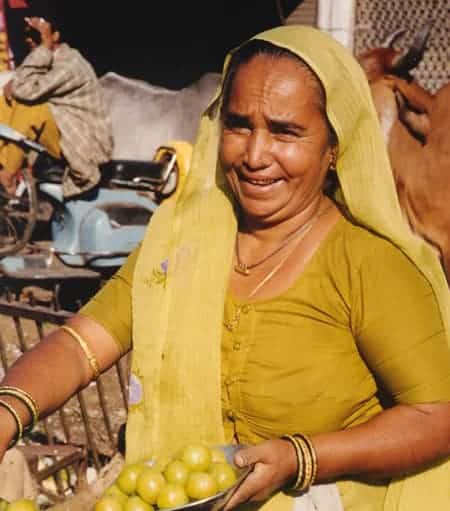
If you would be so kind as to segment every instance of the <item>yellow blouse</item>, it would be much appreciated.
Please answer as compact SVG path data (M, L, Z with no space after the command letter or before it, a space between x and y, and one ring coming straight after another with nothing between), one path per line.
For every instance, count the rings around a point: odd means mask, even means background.
M224 424L228 441L235 438L242 442L257 442L267 438L300 431L309 434L342 429L367 420L391 402L410 403L450 401L450 356L439 311L428 283L403 254L390 243L342 219L323 242L293 286L274 299L252 301L238 300L229 294L225 303L222 351L222 400ZM131 348L131 288L133 271L137 255L137 249L117 274L81 311L104 326L114 337L123 353Z
M238 300L229 294L225 303L222 349L222 398L223 420L227 442L256 443L268 438L296 432L311 434L342 429L365 421L391 403L450 402L450 356L439 311L429 284L405 255L387 241L342 219L336 225L314 255L303 272L289 289L273 299L252 301ZM131 348L131 289L138 248L118 272L80 312L100 323L112 334L123 354ZM388 485L343 480L338 483L344 510L381 511L385 500L402 491L400 486L389 492ZM449 480L450 460L437 472L423 473L417 483L439 488Z

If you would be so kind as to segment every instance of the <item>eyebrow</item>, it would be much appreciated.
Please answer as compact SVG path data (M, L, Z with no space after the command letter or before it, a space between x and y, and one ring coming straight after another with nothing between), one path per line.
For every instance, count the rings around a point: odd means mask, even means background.
M300 132L304 132L308 129L303 125L294 122L281 120L277 119L268 119L267 122L270 128L276 130L294 130ZM240 126L250 126L251 124L249 117L245 115L230 111L224 113L223 119L225 123L229 123L234 124Z
M308 129L304 126L293 122L273 119L269 119L268 122L269 126L276 129L280 130L284 129L297 131L300 132L304 132Z
M235 112L226 111L223 116L223 119L225 123L230 123L242 126L245 125L250 125L250 122L249 117Z

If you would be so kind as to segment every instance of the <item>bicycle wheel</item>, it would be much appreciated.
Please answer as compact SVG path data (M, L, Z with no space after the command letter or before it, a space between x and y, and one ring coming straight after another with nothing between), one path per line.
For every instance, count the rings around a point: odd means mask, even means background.
M12 195L5 191L3 187L0 188L0 258L17 253L26 246L31 237L36 222L37 210L37 196L36 187L30 170L26 169L22 169L18 174L17 179L17 187L15 193Z

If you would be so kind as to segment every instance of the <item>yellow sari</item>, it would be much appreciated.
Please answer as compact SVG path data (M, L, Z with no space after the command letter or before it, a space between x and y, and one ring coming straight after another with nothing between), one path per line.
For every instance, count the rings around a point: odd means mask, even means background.
M136 265L132 297L133 319L133 353L132 376L143 394L130 406L127 433L127 461L149 458L168 459L182 444L194 440L216 445L224 442L220 395L220 352L223 312L237 226L232 200L217 158L220 129L219 113L221 97L219 91L207 113L202 117L188 178L180 196L161 205L152 219ZM447 333L450 327L450 299L446 281L435 253L421 240L412 234L402 216L388 159L366 78L351 54L330 37L312 28L296 26L286 26L265 32L255 37L290 50L309 64L321 81L326 92L328 117L339 138L339 158L337 163L342 199L354 218L363 226L389 239L411 259L430 283L438 300ZM408 496L427 479L421 474L415 478L408 478L391 484L383 510L416 509ZM371 496L378 488L349 481L339 486L345 509L371 510ZM268 510L293 509L294 502L292 498L279 493L262 506ZM441 479L441 486L450 488L447 469L437 468L428 472Z

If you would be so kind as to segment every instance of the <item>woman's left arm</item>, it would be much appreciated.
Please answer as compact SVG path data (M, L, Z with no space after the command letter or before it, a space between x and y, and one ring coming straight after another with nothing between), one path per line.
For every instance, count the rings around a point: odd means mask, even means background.
M389 478L417 471L437 461L450 456L450 403L435 403L414 405L398 405L382 412L363 424L344 430L314 436L310 438L316 452L318 467L316 483L332 481L344 476L360 475L376 479ZM228 503L226 510L232 509L239 504L249 500L260 501L268 498L272 493L294 481L297 471L297 459L293 445L287 440L273 439L241 451L236 455L235 462L241 466L254 465L254 469Z
M387 478L417 471L426 467L436 461L450 456L450 403L430 403L413 405L398 405L386 410L364 423L346 430L315 436L312 440L318 459L318 481L332 480L344 475L358 474L373 477Z

